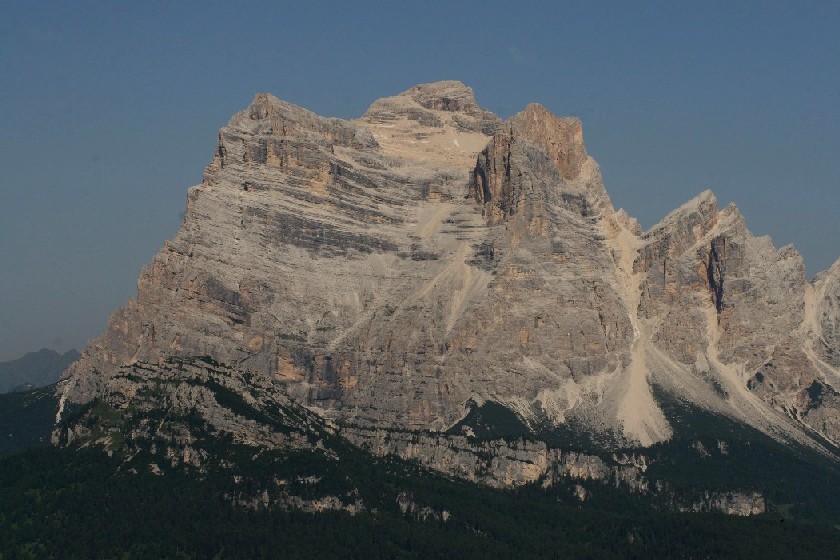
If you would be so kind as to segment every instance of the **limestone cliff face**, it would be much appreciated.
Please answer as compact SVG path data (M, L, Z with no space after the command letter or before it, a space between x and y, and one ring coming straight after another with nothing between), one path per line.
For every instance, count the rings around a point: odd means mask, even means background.
M840 316L840 259L830 269L816 278L814 282L814 289L817 299L814 303L815 307L813 329L817 340L816 349L821 359L835 368L840 368Z
M85 402L107 392L121 366L137 362L162 363L170 356L210 356L222 363L283 383L289 395L319 414L346 426L444 431L465 415L467 402L495 401L514 411L528 425L570 426L608 436L619 445L646 445L669 438L673 429L654 396L656 387L711 411L748 423L782 440L809 442L805 427L840 443L838 384L840 365L840 266L808 284L799 254L751 235L734 205L721 210L709 191L684 205L647 232L610 202L596 163L586 153L580 120L557 117L534 103L504 122L478 106L471 90L458 82L437 82L374 102L362 118L352 121L325 118L262 93L220 131L218 147L201 183L190 189L183 226L141 273L136 297L111 317L108 330L88 346L59 388L64 402Z
M755 393L776 408L783 410L813 430L836 443L840 434L840 392L838 392L840 341L838 337L840 322L840 260L828 270L817 276L811 284L805 284L803 303L804 317L798 327L793 329L754 372L746 385Z
M154 365L140 361L118 369L108 377L108 390L92 405L65 410L53 433L54 443L74 448L96 446L122 459L121 467L133 473L145 469L161 477L175 469L205 476L221 476L234 482L223 496L236 505L252 508L276 507L314 512L340 509L353 515L370 507L360 498L358 488L351 476L335 478L324 475L346 460L350 443L376 457L395 456L451 477L497 488L514 488L529 485L570 491L582 502L609 486L647 496L656 508L681 511L716 511L738 515L752 515L764 512L764 498L759 492L730 489L691 491L673 488L667 480L650 479L649 466L661 460L641 453L617 453L598 455L550 447L547 443L519 438L484 440L452 433L412 432L351 426L335 427L288 397L282 381L226 367L207 357L191 358L170 358ZM400 493L401 506L421 517L432 515L445 521L445 514L412 504L410 495ZM255 461L271 474L269 481L253 473ZM708 461L710 454L698 440L693 447ZM290 453L297 459L284 465Z

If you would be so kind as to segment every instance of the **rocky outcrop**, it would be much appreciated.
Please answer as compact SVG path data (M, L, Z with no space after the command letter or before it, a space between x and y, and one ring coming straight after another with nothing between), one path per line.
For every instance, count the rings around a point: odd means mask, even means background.
M319 418L292 401L277 381L228 368L207 357L188 359L169 359L160 364L137 363L120 368L108 378L108 391L98 395L94 404L78 408L65 401L60 403L62 417L53 434L53 443L78 446L96 445L117 449L133 441L138 448L166 446L161 453L168 463L192 465L199 468L212 454L198 447L200 435L208 431L235 444L274 450L321 449L317 441L335 432ZM167 421L161 421L161 412Z
M814 329L817 340L816 349L821 359L834 368L840 368L840 259L834 263L832 267L814 279L814 291L819 300L814 302L815 307L814 316L815 324Z
M387 125L403 119L415 121L424 126L434 128L443 128L450 125L455 130L493 135L501 121L494 114L479 107L470 88L457 81L443 81L416 86L398 96L379 100L373 103L362 119Z
M729 515L746 516L757 515L766 512L766 502L761 492L736 490L706 490L697 498L672 489L667 481L651 480L647 477L649 458L641 454L614 454L607 458L585 453L552 448L541 442L522 440L504 440L480 441L461 436L412 432L399 432L346 427L341 430L342 436L375 456L393 455L402 459L415 462L451 477L480 483L496 488L512 488L536 484L543 488L568 487L575 498L582 502L588 500L600 485L608 485L627 491L647 495L662 508L678 511L716 511ZM405 504L404 514L410 506L410 496L401 496ZM415 506L417 512L426 511Z
M169 359L160 364L139 363L120 368L108 379L109 391L81 408L65 402L62 418L53 433L54 442L70 448L99 447L118 460L119 469L134 474L144 470L158 476L183 476L185 471L203 480L213 480L220 497L237 506L252 509L276 508L314 513L329 511L341 511L354 515L368 509L358 490L359 481L349 476L333 475L348 446L336 436L334 428L289 398L278 381L229 368L205 357L188 359Z
M410 516L421 521L432 520L447 522L451 519L451 515L447 510L437 511L428 506L423 506L416 503L412 494L408 492L400 492L397 497L396 501L400 511L403 515Z
M416 462L448 476L479 483L498 488L510 488L538 483L545 487L567 480L594 481L613 484L637 492L647 492L650 483L643 477L648 465L644 456L614 456L608 461L596 455L551 448L542 442L525 440L502 440L480 441L463 436L442 434L372 430L346 427L341 430L342 436L375 456L394 455L402 459Z
M789 246L777 250L768 238L753 237L733 204L721 210L711 192L704 192L645 233L622 211L614 211L596 163L586 154L580 120L558 117L536 104L504 122L478 106L470 88L452 81L421 85L377 102L358 120L327 119L262 93L220 131L218 146L200 184L189 190L183 226L141 273L136 297L111 317L108 328L67 372L59 391L63 404L86 403L121 386L120 368L139 362L159 365L174 357L211 356L282 390L322 418L359 429L443 433L463 418L465 403L493 400L517 414L527 426L567 426L594 436L608 448L650 445L670 438L674 430L656 398L658 391L755 427L781 441L820 447L810 434L838 443L838 266L809 284L799 254ZM438 450L405 442L399 454L428 454L439 462L495 485L544 476L557 461L537 450L486 450L493 458L478 466L441 441ZM203 397L192 390L183 399Z
M466 437L441 434L364 429L345 427L341 433L349 441L376 456L396 455L402 459L416 462L452 477L486 484L493 487L508 488L536 482L546 473L551 459L544 443L522 441L511 443L502 440L476 444L469 441Z
M557 117L541 105L533 103L526 106L525 110L512 117L509 122L511 129L518 137L534 143L539 150L546 154L567 180L575 179L580 173L588 158L583 141L583 132L582 125L579 119L574 117Z
M813 315L813 286L806 282L802 258L791 246L775 249L769 238L752 236L734 204L718 211L714 196L708 191L683 206L645 234L633 269L644 274L639 311L655 345L690 372L688 381L706 385L726 401L743 412L745 423L760 425L768 413L755 396L785 417L775 417L775 432L787 432L794 440L792 420L836 443L840 434L831 420L836 414L832 399L835 375L820 373L824 368L815 357L811 340L818 328L808 317ZM809 396L817 392L826 395L826 399L817 403ZM695 393L695 401L712 401ZM728 415L726 407L716 406L717 410ZM822 386L833 388L822 392Z
M729 515L744 516L760 515L766 512L766 501L763 495L757 492L723 492L715 493L707 492L693 504L677 506L676 511L697 512L706 512L715 511Z

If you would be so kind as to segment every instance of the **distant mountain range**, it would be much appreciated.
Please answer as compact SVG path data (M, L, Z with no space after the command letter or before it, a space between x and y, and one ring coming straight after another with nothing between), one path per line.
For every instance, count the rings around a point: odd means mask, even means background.
M37 388L52 384L58 381L61 374L68 366L79 358L80 354L77 350L72 349L62 354L45 348L38 351L27 353L20 358L0 363L0 394L10 392Z

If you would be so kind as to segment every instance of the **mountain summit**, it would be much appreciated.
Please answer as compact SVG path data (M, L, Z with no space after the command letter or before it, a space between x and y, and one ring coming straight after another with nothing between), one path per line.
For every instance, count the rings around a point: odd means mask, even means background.
M489 405L522 424L525 438L545 441L549 434L574 434L595 441L600 449L647 447L671 439L678 428L665 403L675 401L755 429L785 445L805 446L830 456L840 438L840 262L808 283L801 258L792 247L775 248L769 238L752 236L735 206L719 209L712 192L703 192L645 232L622 210L614 210L596 163L586 152L580 120L556 115L534 103L506 121L478 107L471 89L456 81L421 85L376 102L356 121L326 118L262 93L220 131L218 146L200 184L190 189L183 225L141 273L136 297L111 317L108 328L67 371L58 389L62 408L108 397L134 363L162 365L173 359L206 356L236 371L250 372L355 439L384 453L410 454L395 437L388 443L377 434L389 430L437 437L474 431L464 422ZM534 478L546 472L547 454L534 466Z

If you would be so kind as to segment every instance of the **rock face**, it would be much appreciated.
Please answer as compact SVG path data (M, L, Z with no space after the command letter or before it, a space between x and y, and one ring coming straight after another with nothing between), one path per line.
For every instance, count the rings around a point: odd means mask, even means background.
M157 364L139 362L114 372L109 379L109 392L81 408L65 403L60 421L53 432L54 443L77 448L97 446L120 459L120 469L137 474L141 469L159 476L188 472L223 483L219 490L220 497L238 506L254 509L269 507L314 512L337 510L354 515L366 509L355 480L343 473L330 478L324 475L339 472L348 446L321 418L289 399L279 381L224 367L208 357L182 359L172 358Z
M233 480L233 489L223 494L231 503L248 508L278 507L313 512L344 510L352 515L367 509L352 481L346 491L335 495L335 482L328 474L347 458L351 444L375 457L395 456L454 478L507 489L529 485L570 490L582 502L608 486L647 496L655 507L679 511L718 511L733 515L754 515L765 510L761 493L736 490L704 490L700 496L671 488L667 481L648 479L648 464L660 461L638 453L611 453L607 457L552 447L543 442L520 439L482 440L462 435L413 432L331 425L288 397L282 381L226 367L207 357L191 358L169 358L158 364L139 362L120 368L109 377L109 391L85 406L65 404L53 435L53 443L76 447L99 446L123 459L122 469L147 470L162 477L175 468ZM431 518L446 521L448 514L414 503L409 494L401 493L397 498L401 511L421 519ZM254 479L253 463L257 460L272 476L268 483Z
M82 439L86 444L102 444L107 447L126 440L137 442L166 442L173 446L164 455L171 461L201 467L202 459L210 456L205 450L191 447L197 439L190 424L201 424L204 430L230 439L231 443L264 449L299 450L316 448L312 438L324 438L333 431L315 416L291 401L276 381L228 369L207 358L171 359L159 364L136 363L118 370L110 378L108 395L100 397L101 405L109 411L93 410L99 421L90 425L77 420L59 424L52 437L57 441L68 445ZM73 416L92 416L83 408ZM167 422L155 417L155 413L165 413Z
M761 493L731 492L713 494L707 493L700 499L689 505L678 505L675 509L679 511L703 512L716 511L729 515L746 516L758 515L766 512L766 502Z
M592 481L622 485L633 491L646 492L650 486L644 475L646 466L644 457L614 457L609 463L599 456L551 448L544 443L524 440L495 440L480 442L461 436L344 428L341 433L343 437L376 456L395 455L403 459L417 462L453 477L481 483L496 488L510 488L540 482L545 488L565 479Z
M557 117L535 103L505 122L478 107L471 90L457 81L422 85L377 102L358 120L327 119L262 93L220 131L218 147L201 183L190 189L183 226L140 274L137 297L111 317L108 329L67 372L59 390L63 403L84 403L110 391L120 367L137 362L162 363L172 356L205 356L283 385L290 397L323 417L350 428L444 432L464 417L467 402L497 401L532 426L568 427L603 436L604 446L646 446L668 439L674 431L656 399L657 390L756 427L777 439L820 447L808 433L816 432L829 443L840 444L840 263L809 284L800 256L790 246L777 250L768 239L752 236L734 205L720 210L712 193L704 192L645 233L622 211L614 211L595 162L586 154L580 120ZM505 479L508 467L499 463L488 480Z

